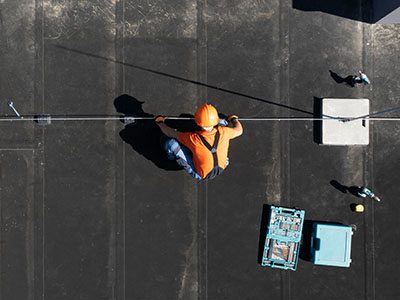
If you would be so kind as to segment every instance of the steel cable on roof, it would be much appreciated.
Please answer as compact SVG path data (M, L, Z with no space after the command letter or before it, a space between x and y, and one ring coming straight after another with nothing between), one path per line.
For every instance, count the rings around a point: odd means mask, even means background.
M45 120L47 119L53 121L119 121L130 120L134 121L139 120L154 120L154 117L138 117L130 115L112 116L54 116L44 115L42 116L26 116L16 117L0 116L0 122L36 121ZM376 118L364 116L360 117L335 117L327 116L322 118L296 117L263 117L243 118L239 118L240 121L311 121L326 121L333 120L345 122L356 120L383 121L400 121L400 117L382 117ZM183 117L165 116L166 120L188 120L186 121L194 120L194 118L188 117Z

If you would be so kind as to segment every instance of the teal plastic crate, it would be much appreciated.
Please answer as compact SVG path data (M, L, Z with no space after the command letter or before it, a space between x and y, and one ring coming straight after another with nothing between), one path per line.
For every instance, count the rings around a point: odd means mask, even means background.
M312 224L311 245L311 263L318 265L322 265L342 267L349 267L351 262L351 257L350 259L352 239L353 232L351 226L336 224L329 224L316 222Z
M297 267L302 232L304 220L305 211L280 207L271 206L270 210L269 221L261 265L275 268L288 269L295 271Z

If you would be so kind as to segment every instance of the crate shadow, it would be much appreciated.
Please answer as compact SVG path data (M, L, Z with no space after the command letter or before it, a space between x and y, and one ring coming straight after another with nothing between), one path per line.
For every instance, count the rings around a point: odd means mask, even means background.
M265 204L263 206L261 219L260 226L259 245L258 252L257 261L260 266L262 262L264 249L267 231L269 221L269 217L270 209L271 205Z

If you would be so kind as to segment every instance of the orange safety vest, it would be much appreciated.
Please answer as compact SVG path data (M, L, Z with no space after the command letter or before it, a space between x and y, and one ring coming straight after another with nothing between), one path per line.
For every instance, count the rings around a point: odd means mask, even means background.
M193 152L193 163L198 174L204 179L211 179L221 173L225 168L228 154L229 140L233 138L235 132L232 128L226 127L217 127L210 131L200 131L195 133L191 132L187 133L179 133L179 141Z

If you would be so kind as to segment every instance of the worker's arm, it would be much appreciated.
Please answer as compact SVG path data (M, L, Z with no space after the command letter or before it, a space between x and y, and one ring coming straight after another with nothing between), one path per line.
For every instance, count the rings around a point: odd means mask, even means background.
M235 138L241 136L243 133L243 128L236 115L231 115L233 116L229 116L227 120L232 124L232 128L234 131L235 132L233 137L231 138Z
M179 133L177 130L170 127L165 124L165 118L161 116L157 116L155 119L156 124L160 127L161 131L167 136L178 140L179 134Z
M178 139L179 132L175 129L172 128L168 126L164 123L159 123L158 125L163 133L167 136L171 138Z

